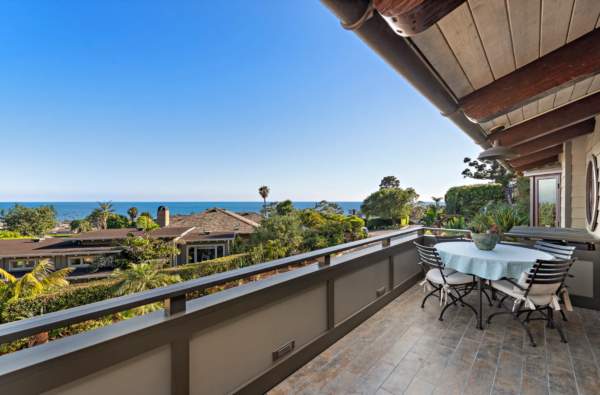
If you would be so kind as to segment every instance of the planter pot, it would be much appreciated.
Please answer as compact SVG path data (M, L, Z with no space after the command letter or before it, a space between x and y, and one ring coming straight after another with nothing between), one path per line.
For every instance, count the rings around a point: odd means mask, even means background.
M501 239L500 235L496 234L488 233L472 233L472 237L477 248L481 250L489 251L494 249L496 245Z

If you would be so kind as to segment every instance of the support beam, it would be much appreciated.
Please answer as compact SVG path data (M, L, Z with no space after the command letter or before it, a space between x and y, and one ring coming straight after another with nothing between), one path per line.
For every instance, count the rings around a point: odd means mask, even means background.
M405 37L413 36L423 32L432 26L459 6L468 0L373 0L374 6L396 33Z
M519 157L519 158L509 161L510 164L515 168L521 167L528 164L560 154L563 152L563 148L562 144L528 155Z
M557 145L562 144L578 137L588 134L593 133L595 128L595 119L591 119L572 125L549 134L515 146L512 146L523 156Z
M460 100L461 107L468 118L478 123L490 121L497 117L524 106L585 79L600 73L600 29L596 29L572 42L532 62L484 87L473 92Z
M489 141L494 141L500 139L503 145L508 146L516 145L553 132L571 125L594 117L600 113L600 92L568 104L504 130L494 133L489 136Z
M533 169L550 164L558 162L558 155L555 155L555 156L537 161L523 166L521 167L515 168L515 171L520 174L521 174L525 171Z

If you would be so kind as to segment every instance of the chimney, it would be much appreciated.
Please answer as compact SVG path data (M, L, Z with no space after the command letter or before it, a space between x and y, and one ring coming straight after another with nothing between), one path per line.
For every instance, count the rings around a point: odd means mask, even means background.
M169 224L169 210L167 206L160 206L158 207L157 216L157 224L162 228L167 227Z

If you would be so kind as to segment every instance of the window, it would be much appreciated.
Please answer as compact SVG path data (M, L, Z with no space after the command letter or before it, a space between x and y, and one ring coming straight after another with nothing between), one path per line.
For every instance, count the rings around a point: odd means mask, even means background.
M597 173L598 171L596 157L592 155L590 155L587 166L586 175L586 221L589 230L594 231L597 225L598 207L598 180Z
M532 183L533 187L532 196L532 225L543 227L559 227L560 223L559 219L560 213L560 189L559 184L561 175L553 174L551 175L542 175L532 177Z
M69 266L78 267L86 267L93 262L94 257L77 257L75 258L69 258Z
M36 260L24 259L26 260L13 260L9 261L9 264L10 270L31 270L36 266L37 266L38 261Z
M214 259L219 258L224 256L224 245L203 245L201 246L194 246L188 247L188 263L194 263L201 262Z

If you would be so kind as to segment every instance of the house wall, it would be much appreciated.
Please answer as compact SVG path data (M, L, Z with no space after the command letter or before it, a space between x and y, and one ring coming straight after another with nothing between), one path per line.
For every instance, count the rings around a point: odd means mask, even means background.
M183 265L189 263L187 262L188 252L188 248L192 246L209 245L224 245L224 257L229 255L229 241L211 241L209 242L188 242L184 245L179 246L180 254L176 258L176 265Z
M31 257L29 258L38 260L49 259L53 263L56 270L64 268L69 267L69 258L82 257L93 257L101 255L99 254L77 254L79 255L59 256ZM0 268L1 268L7 271L12 271L8 263L13 260L28 259L24 256L13 258L0 258Z

